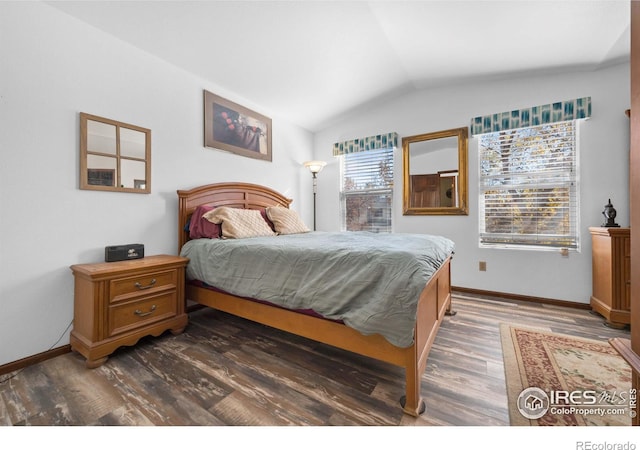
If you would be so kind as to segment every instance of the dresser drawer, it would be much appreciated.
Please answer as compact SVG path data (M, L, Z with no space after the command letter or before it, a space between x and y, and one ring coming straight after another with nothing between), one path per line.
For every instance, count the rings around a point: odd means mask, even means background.
M130 299L132 295L150 293L158 290L175 289L177 282L177 270L165 270L167 271L150 272L135 276L114 279L110 281L110 285L109 289L110 295L110 302L116 302Z
M175 291L169 291L146 297L134 301L124 302L109 307L108 320L108 336L112 336L162 320L170 318L177 314L177 295Z

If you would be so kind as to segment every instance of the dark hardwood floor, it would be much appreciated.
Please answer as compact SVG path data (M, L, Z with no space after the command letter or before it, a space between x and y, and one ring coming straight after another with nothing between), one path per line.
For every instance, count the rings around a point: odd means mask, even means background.
M102 367L91 370L85 368L83 358L75 353L65 354L1 377L0 390L0 425L385 425L509 425L499 325L503 322L546 328L552 331L603 340L616 336L629 337L628 330L614 330L603 326L601 317L592 315L589 311L564 307L456 294L452 303L457 315L445 319L434 344L422 382L422 390L428 409L419 419L402 414L398 401L404 390L404 369L337 349L208 309L191 312L189 325L183 334L142 339L135 347L120 348Z

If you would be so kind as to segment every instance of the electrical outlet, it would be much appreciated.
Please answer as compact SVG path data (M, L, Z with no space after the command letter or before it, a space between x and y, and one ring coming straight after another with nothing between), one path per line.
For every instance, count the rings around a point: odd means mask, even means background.
M485 271L487 270L486 261L480 261L479 264L479 271Z

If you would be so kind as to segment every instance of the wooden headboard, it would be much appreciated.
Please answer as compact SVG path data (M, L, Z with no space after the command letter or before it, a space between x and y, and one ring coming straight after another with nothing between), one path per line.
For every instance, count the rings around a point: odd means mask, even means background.
M292 200L267 187L249 183L229 182L231 183L218 183L205 185L186 190L177 190L179 200L178 211L178 252L189 239L189 232L184 230L190 217L196 208L201 205L224 206L247 209L260 209L272 206L280 205L288 208Z

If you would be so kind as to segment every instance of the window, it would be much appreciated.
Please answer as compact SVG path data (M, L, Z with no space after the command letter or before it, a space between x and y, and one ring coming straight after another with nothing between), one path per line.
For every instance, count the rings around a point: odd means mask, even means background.
M479 136L480 177L479 181L480 247L513 247L545 249L564 248L579 249L578 202L578 162L576 120L571 120L530 127L483 134Z
M342 224L344 230L353 231L391 232L392 224L393 168L393 147L345 154L341 155L341 190Z

